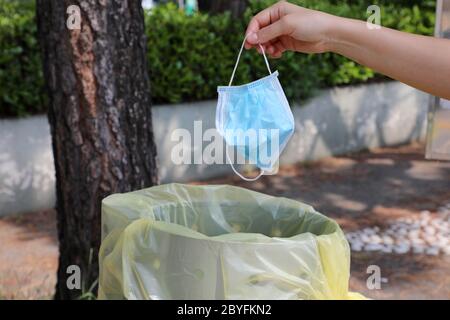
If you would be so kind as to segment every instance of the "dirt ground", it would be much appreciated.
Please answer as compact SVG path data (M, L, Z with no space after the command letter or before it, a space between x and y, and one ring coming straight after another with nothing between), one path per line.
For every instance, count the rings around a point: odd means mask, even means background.
M0 299L45 299L50 298L53 294L56 282L56 275L58 255L58 250L56 224L56 219L54 210L45 210L43 211L20 215L0 218Z
M281 167L278 176L265 176L253 183L245 182L234 176L200 182L195 184L233 184L269 194L291 198L313 205L320 212L336 220L345 231L349 231L375 225L382 228L393 219L417 215L423 210L429 210L432 214L441 206L450 202L450 163L424 160L423 146L416 144L394 148L382 148L370 151L330 158L315 162ZM40 212L0 218L0 298L13 299L43 299L51 297L56 281L55 277L58 255L55 216L54 210L45 210ZM384 254L369 252L352 252L350 289L375 299L450 299L450 256L434 256L406 254ZM369 290L366 285L368 275L366 271L369 265L378 265L381 270L381 276L385 279L380 290Z

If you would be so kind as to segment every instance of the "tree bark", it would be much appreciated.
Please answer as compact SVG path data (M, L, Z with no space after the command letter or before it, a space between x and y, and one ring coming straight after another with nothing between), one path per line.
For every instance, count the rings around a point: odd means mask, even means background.
M198 0L199 11L209 12L214 14L221 13L226 11L230 11L233 17L238 18L242 16L245 11L246 7L248 3L248 0L213 0L215 1L207 0Z
M38 33L43 55L44 71L49 100L48 117L51 129L57 181L57 208L59 247L60 255L55 299L73 299L80 296L82 290L70 290L66 284L68 277L67 266L78 265L81 269L81 277L86 289L98 278L98 251L101 239L101 200L109 194L134 190L158 184L156 164L156 149L153 138L149 79L146 56L146 40L144 30L144 19L141 1L129 0L37 0ZM71 5L79 6L81 14L81 29L70 31L66 25L68 17L66 10ZM92 249L94 259L90 264L89 257Z

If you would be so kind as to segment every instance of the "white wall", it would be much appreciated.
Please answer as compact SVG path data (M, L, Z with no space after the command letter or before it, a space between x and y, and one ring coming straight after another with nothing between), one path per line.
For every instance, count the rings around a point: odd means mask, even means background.
M47 119L44 115L34 117L15 120L0 120L0 216L5 214L19 212L48 208L54 205L55 200L54 173L53 155L51 147L51 141Z

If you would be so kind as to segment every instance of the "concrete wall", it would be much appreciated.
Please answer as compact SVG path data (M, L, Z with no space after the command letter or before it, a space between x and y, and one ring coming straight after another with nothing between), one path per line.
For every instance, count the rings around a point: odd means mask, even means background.
M415 140L425 139L428 107L428 95L398 82L383 83L361 86L340 88L324 91L322 95L307 102L305 108L294 108L294 116L296 123L296 133L282 158L282 162L294 162L298 160L312 160L327 156L381 146L391 146L405 143Z
M414 140L423 139L425 134L428 96L408 86L395 82L350 87L329 89L302 105L292 106L296 125L296 132L281 157L281 164L292 163L304 160L312 160L331 155L360 150L364 148L399 144ZM17 120L0 120L0 215L46 208L54 206L54 171L48 123L44 115ZM202 120L203 130L214 127L216 101L207 101L179 105L157 106L153 108L153 122L157 147L160 178L163 183L173 181L183 182L195 179L203 179L233 173L228 165L174 165L171 159L172 148L180 142L170 140L174 129L184 128L192 132L195 120Z
M0 216L6 214L48 208L54 205L55 201L55 183L53 157L51 146L51 141L47 119L44 115L34 117L16 120L0 120Z

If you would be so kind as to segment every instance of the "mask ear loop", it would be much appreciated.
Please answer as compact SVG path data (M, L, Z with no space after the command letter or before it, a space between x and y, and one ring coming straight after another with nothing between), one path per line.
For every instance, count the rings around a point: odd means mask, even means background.
M257 180L265 173L264 170L260 170L260 173L254 178L248 178L244 176L236 170L229 156L228 152L228 148L227 146L225 147L226 151L226 156L229 163L231 167L235 174L239 176L242 179L249 182L255 181Z
M229 163L234 173L244 180L250 182L258 180L265 172L264 170L260 170L260 173L254 178L248 178L244 176L236 170L229 156L228 152L228 148L226 145L226 156ZM236 72L245 43L247 36L246 34L243 41L238 54L237 60L234 67L231 78L229 82L228 86L231 86L233 80ZM260 43L259 46L263 55L265 62L267 68L269 72L269 74L272 74L267 57L266 57L264 48Z
M232 73L231 78L229 82L228 86L231 86L232 83L240 60L241 54L242 54L245 43L247 36L247 34L244 38L244 39L240 48L236 62ZM265 52L264 48L260 43L259 46L262 52L266 66L268 70L269 74L272 74L268 60L265 54Z

